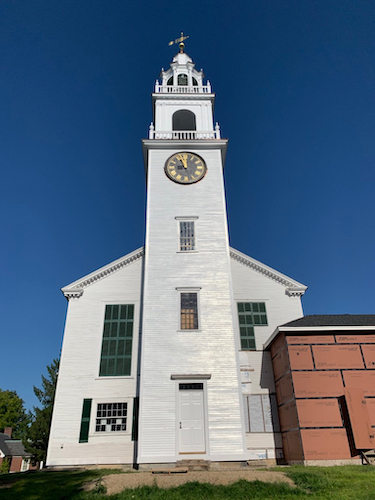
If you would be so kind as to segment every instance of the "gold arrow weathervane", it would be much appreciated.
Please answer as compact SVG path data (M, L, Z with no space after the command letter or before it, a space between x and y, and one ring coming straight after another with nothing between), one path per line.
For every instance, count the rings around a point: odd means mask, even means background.
M185 40L188 38L189 38L189 36L185 36L184 37L183 32L181 32L181 37L171 41L167 44L170 46L176 43L179 43L180 51L182 54L184 49L185 45L183 42Z

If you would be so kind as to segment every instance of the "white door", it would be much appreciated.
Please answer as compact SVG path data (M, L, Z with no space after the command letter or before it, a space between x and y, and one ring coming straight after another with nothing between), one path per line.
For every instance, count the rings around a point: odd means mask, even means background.
M203 383L180 383L179 386L179 451L181 453L205 453L204 406L203 389Z

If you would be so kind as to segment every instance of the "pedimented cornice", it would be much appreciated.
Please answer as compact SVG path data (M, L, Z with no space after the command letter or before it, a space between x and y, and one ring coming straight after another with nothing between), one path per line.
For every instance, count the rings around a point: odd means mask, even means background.
M68 300L81 297L84 293L84 289L100 280L140 259L144 257L144 246L133 252L97 270L62 288L61 291ZM281 285L285 287L285 293L291 297L301 297L305 292L308 287L300 283L275 270L264 264L230 247L230 257L234 260L260 273L277 282Z
M260 273L277 282L282 285L286 288L285 292L288 296L295 297L301 297L305 292L308 287L275 270L264 264L244 254L233 248L230 248L230 257L234 260Z
M85 288L115 272L116 272L140 259L144 257L144 247L141 247L133 252L101 268L62 288L61 290L65 297L69 300L72 298L79 298L84 292Z

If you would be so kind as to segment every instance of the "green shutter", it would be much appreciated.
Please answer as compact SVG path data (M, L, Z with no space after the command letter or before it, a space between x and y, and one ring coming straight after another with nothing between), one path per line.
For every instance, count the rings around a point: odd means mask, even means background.
M92 399L84 399L83 404L81 423L79 442L82 443L84 442L88 442L89 431L90 417L91 411Z
M137 441L138 439L138 422L139 402L139 398L135 396L133 403L133 408L132 427L132 438L131 436L132 441Z
M100 366L99 376L130 376L131 372L131 364L132 344L134 317L134 305L106 305Z

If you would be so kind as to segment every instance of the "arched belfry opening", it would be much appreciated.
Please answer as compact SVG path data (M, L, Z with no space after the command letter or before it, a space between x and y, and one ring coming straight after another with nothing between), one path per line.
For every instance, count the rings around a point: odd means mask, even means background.
M178 75L178 86L187 86L188 84L188 75L183 73L182 73Z
M179 110L174 113L172 117L172 129L175 130L189 131L190 130L196 130L196 119L195 115L192 111L186 110Z

